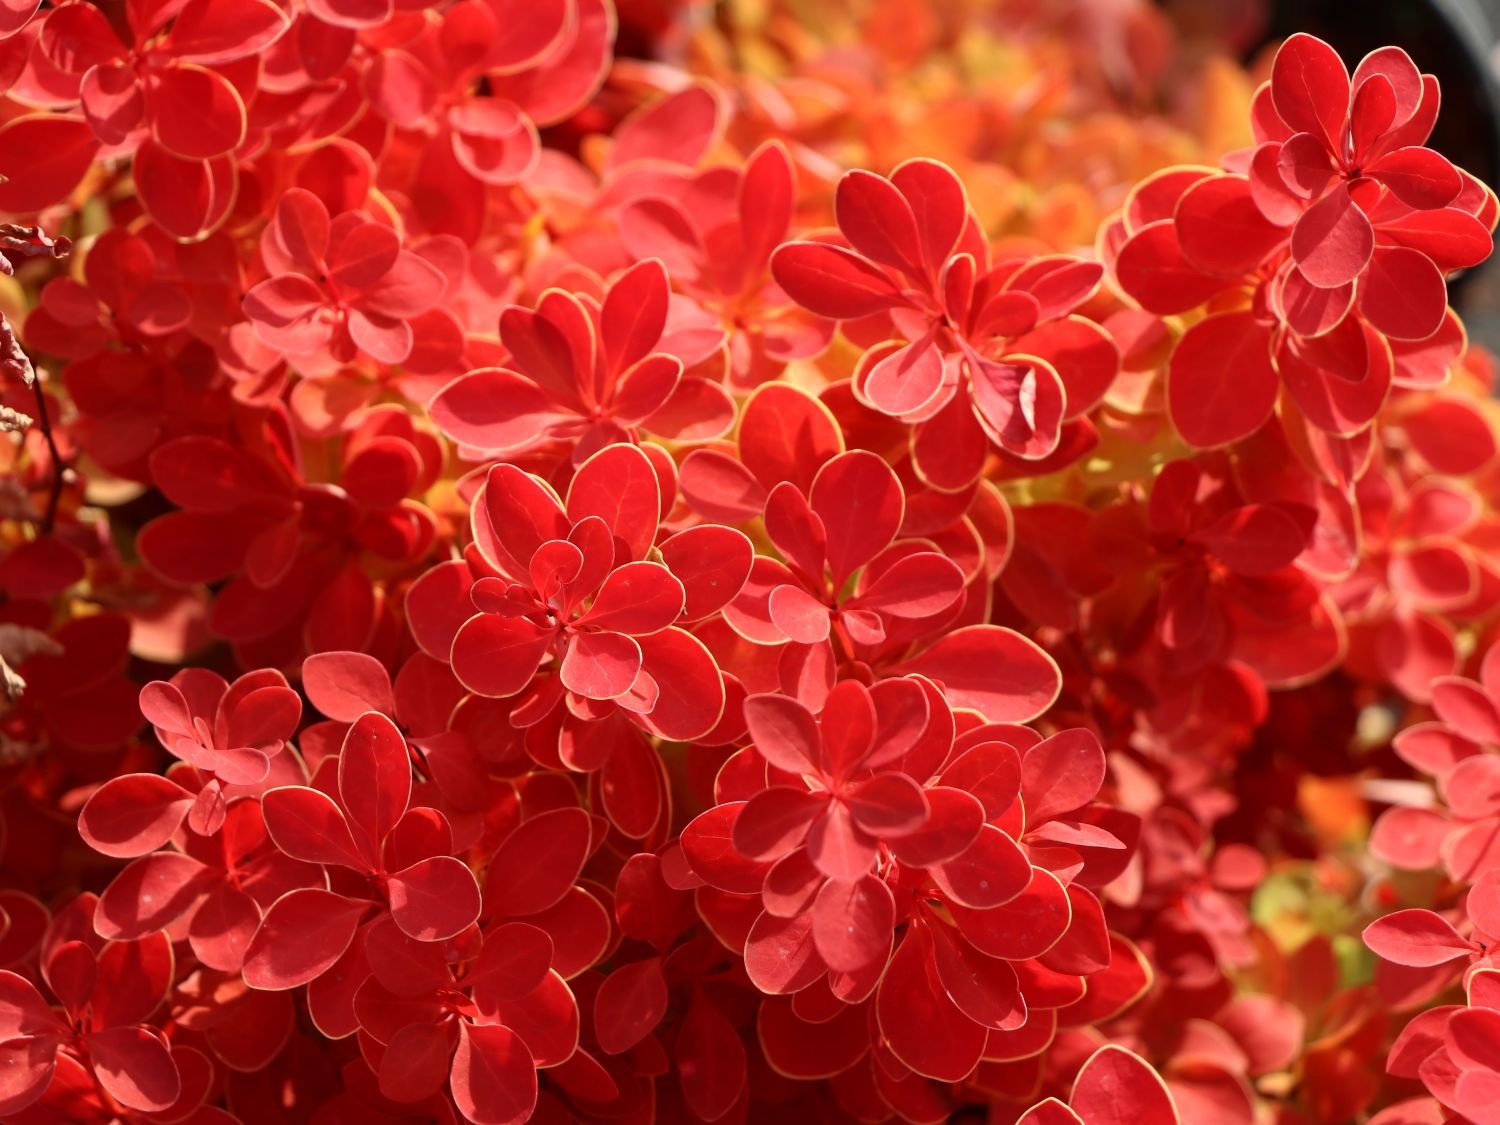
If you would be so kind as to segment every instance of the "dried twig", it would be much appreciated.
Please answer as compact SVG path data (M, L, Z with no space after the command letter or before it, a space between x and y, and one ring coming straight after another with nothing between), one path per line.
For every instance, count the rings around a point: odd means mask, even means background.
M31 416L8 406L0 406L0 432L19 433L30 427L34 421Z
M33 390L37 408L36 424L47 445L52 466L49 498L41 524L43 534L53 531L65 481L65 469L52 429L47 400L34 368L4 316L0 313L0 372L14 376ZM0 272L8 276L14 273L14 260L41 257L61 259L71 251L69 239L49 237L38 228L11 224L0 224ZM18 411L9 410L15 420L25 419L24 426L0 424L0 428L12 431L33 423L32 419Z

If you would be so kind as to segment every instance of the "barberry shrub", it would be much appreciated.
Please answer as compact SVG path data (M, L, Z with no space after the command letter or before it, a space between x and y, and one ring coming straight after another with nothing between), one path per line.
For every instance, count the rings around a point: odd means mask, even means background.
M1242 71L1237 27L1213 4L1179 26L1149 5L721 4L697 0L70 0L0 5L0 488L0 1118L17 1125L989 1120L1004 1125L1424 1125L1500 1123L1500 434L1491 361L1450 307L1450 282L1488 257L1500 207L1492 190L1431 146L1440 87L1398 46L1347 64L1323 41L1296 34Z

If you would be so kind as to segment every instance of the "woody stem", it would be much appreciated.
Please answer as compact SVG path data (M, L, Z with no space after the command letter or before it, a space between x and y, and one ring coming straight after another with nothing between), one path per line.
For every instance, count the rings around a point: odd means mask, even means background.
M64 485L64 469L51 424L47 400L42 388L39 372L32 383L37 409L36 425L46 441L52 465L52 475L47 505L41 524L42 534L50 534L54 527Z

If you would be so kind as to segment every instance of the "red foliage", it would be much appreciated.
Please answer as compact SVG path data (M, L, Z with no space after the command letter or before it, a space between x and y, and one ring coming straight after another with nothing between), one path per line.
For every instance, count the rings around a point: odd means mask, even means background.
M791 0L745 9L673 0L134 0L0 5L0 211L1 262L0 334L0 1116L19 1125L332 1125L346 1121L940 1121L978 1114L1001 1125L1402 1125L1494 1121L1500 1084L1500 498L1492 366L1448 305L1448 280L1490 254L1496 195L1428 145L1439 88L1397 47L1347 68L1328 44L1296 34L1265 60L1260 88L1151 5L838 4L815 18Z

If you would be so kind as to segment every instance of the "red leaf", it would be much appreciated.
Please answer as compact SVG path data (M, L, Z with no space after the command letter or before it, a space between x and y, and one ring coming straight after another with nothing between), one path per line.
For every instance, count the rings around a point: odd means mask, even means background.
M947 261L963 234L969 211L963 184L951 168L935 159L913 158L902 163L891 173L891 180L906 199L915 217L921 241L924 263L934 270Z
M741 462L727 455L711 450L700 449L691 451L682 464L680 483L683 495L694 509L708 518L727 524L740 523L760 515L766 503L765 491Z
M445 433L460 443L497 454L522 449L534 444L564 417L557 403L536 383L522 375L500 368L483 368L469 372L441 390L430 406L433 419Z
M215 874L196 859L173 852L163 852L138 858L117 875L101 896L96 908L94 926L100 936L112 940L132 940L164 929L189 909L206 892Z
M1266 220L1252 198L1249 180L1241 176L1224 175L1208 177L1191 185L1179 201L1175 217L1177 233L1183 254L1204 272L1226 278L1242 276L1255 270L1288 237L1285 229Z
M1163 1081L1147 1063L1132 1052L1116 1045L1107 1045L1096 1051L1084 1064L1078 1074L1069 1100L1072 1108L1088 1125L1136 1125L1149 1121L1169 1125L1179 1120L1172 1097Z
M356 842L342 811L334 801L321 791L302 786L285 786L271 789L262 795L261 802L267 830L278 848L289 857L311 863L343 865L355 870L366 871L372 869L373 851L366 855Z
M882 880L873 875L867 875L855 882L842 883L831 880L825 883L812 904L812 933L819 955L832 971L854 973L883 960L890 952L895 918L895 900L890 890Z
M1417 211L1381 222L1382 242L1409 247L1428 255L1443 270L1452 270L1475 265L1487 258L1493 248L1493 240L1487 228L1471 215L1452 207L1431 211Z
M911 343L891 350L874 362L861 365L855 385L861 401L884 414L904 420L927 419L952 393L952 363L935 344L931 333Z
M654 349L666 325L669 293L667 274L660 261L648 258L616 277L605 296L600 315L600 339L607 371L621 372L643 358Z
M209 0L197 0L181 6L170 33L170 50L174 58L206 65L214 65L229 62L262 52L278 39L290 25L288 17L268 0L244 0L231 5L216 4Z
M835 217L841 231L859 254L882 264L913 274L921 274L924 256L915 216L906 198L891 182L870 172L856 169L846 173L839 181L835 195Z
M849 250L823 243L796 241L780 246L771 257L772 272L776 281L794 301L816 314L834 319L854 319L902 305L904 300L894 283L879 269Z
M532 1054L520 1037L506 1027L493 1025L473 1025L460 1020L458 1046L453 1058L450 1080L454 1102L461 1113L476 1125L516 1125L529 1119L537 1101L537 1076Z
M1453 1014L1447 1025L1445 1038L1448 1051L1461 1068L1485 1070L1500 1073L1500 1011L1477 1007L1463 1008Z
M1439 965L1475 952L1475 946L1459 934L1450 923L1432 911L1424 909L1404 909L1378 919L1365 928L1362 935L1366 945L1379 956L1398 965L1425 967Z
M442 296L446 281L438 268L416 254L404 250L399 252L390 268L376 279L360 286L358 294L350 299L361 315L380 324L390 320L400 323L432 308ZM406 358L408 343L394 359L377 356L387 362L398 362ZM408 341L411 337L411 330L402 324L405 331L400 334ZM359 321L357 316L351 320L351 328Z
M719 100L711 90L701 85L691 85L678 92L659 99L626 118L616 129L608 163L611 170L642 159L691 166L699 162L711 146L721 127Z
M893 854L904 864L914 867L930 867L953 859L968 849L977 838L985 819L985 810L977 798L958 789L935 786L923 791L931 813L924 825L916 831L885 842Z
M219 73L190 63L152 70L145 83L146 105L154 140L170 154L189 160L204 160L230 153L244 140L246 128L245 106L234 86Z
M780 786L764 790L754 795L740 812L733 828L733 845L745 856L754 860L773 860L779 858L802 842L812 822L827 805L825 798L802 789Z
M1384 184L1404 203L1419 210L1429 210L1444 207L1453 201L1462 188L1462 180L1457 170L1445 157L1430 149L1418 147L1403 147L1388 153L1364 169L1364 174Z
M591 837L589 815L577 808L561 808L539 814L525 821L508 836L496 853L485 880L484 895L487 911L509 917L523 917L540 913L562 900L576 880L588 855Z
M41 1036L62 1030L64 1024L54 1013L33 983L16 973L0 969L0 1041L21 1037Z
M764 489L770 490L783 481L790 482L806 495L811 489L814 478L823 464L844 450L843 435L835 418L824 404L801 389L785 383L769 383L755 390L743 407L738 436L740 460Z
M1291 563L1307 545L1308 538L1301 525L1281 508L1265 504L1252 504L1233 510L1193 536L1235 573L1250 575L1266 575Z
M815 589L822 584L827 558L828 534L822 520L812 509L799 489L787 481L772 489L766 501L764 518L768 537L790 566L801 572Z
M294 273L271 278L255 286L244 297L242 308L254 325L257 335L269 345L289 354L311 354L326 346L333 335L333 325L323 312L326 301L325 294L308 278Z
M1014 272L1007 283L1008 291L1030 294L1037 302L1036 318L1040 321L1049 321L1067 315L1097 292L1105 270L1100 263L1057 254L1036 259Z
M1447 310L1447 292L1441 271L1427 255L1405 246L1381 246L1376 248L1356 291L1358 307L1373 327L1396 340L1423 340L1437 332L1442 326Z
M620 212L619 222L621 238L626 248L632 255L644 259L653 258L661 260L672 274L691 277L700 274L704 267L704 252L699 233L678 204L665 199L648 197L630 201Z
M169 1109L178 1099L181 1089L177 1067L167 1047L145 1027L117 1027L88 1034L86 1041L94 1075L107 1093L123 1105L149 1113Z
M166 778L149 774L128 774L111 779L92 794L79 815L79 833L90 846L103 854L119 858L139 856L155 850L171 839L194 801L194 795Z
M148 139L137 148L132 171L142 207L166 231L178 239L195 240L212 231L225 221L238 196L238 171L232 157L227 155L210 161L187 160L167 152L165 148Z
M35 15L40 5L34 0L7 0L0 8L0 38L8 38L21 31Z
M815 645L827 639L831 629L831 617L829 608L799 586L783 585L772 589L767 604L771 622L784 636L801 645Z
M250 987L270 991L288 990L316 979L334 965L349 946L368 905L321 889L309 888L290 891L271 905L245 954L243 977Z
M601 797L605 813L618 830L632 839L644 839L658 823L668 803L667 781L659 755L646 739L621 735L614 750L606 759L599 776Z
M595 1033L600 1047L606 1054L615 1055L628 1050L649 1035L665 1015L669 998L660 958L649 958L621 966L602 981L596 994L593 1009Z
M219 884L211 889L194 911L189 927L189 942L196 957L209 967L232 973L238 973L243 962L244 954L261 920L261 910L254 898L229 884Z
M817 952L812 933L813 922L809 913L783 919L764 912L752 924L745 945L745 968L752 982L763 994L775 995L799 992L823 976L827 969Z
M383 665L373 657L360 652L328 652L309 655L302 665L303 687L314 706L329 718L343 722L352 722L368 711L394 712L394 705L390 678Z
M878 840L856 824L849 806L842 802L832 802L824 815L815 820L807 835L808 855L819 869L830 878L848 882L860 879L875 863L878 856Z
M931 877L948 899L962 906L981 910L999 906L1014 899L1024 891L1033 878L1031 865L1015 841L998 827L986 824L972 845L957 857L930 869Z
M1087 1125L1082 1119L1063 1103L1055 1098L1047 1098L1028 1109L1017 1121L1015 1125Z
M1057 372L1064 386L1066 401L1066 420L1080 418L1094 408L1106 394L1120 370L1120 348L1111 334L1098 324L1076 315L1043 324L1010 342L1008 349L1012 354L1035 355L1047 361Z
M934 617L951 607L961 594L965 584L963 572L952 560L932 552L921 552L901 559L882 572L877 579L856 598L844 604L845 609L867 609L900 618L919 620Z
M1073 728L1052 735L1027 751L1021 761L1021 792L1025 803L1027 828L1034 828L1046 820L1081 807L1094 799L1104 780L1106 768L1105 756L1096 735L1084 728Z
M1007 813L1021 791L1022 781L1021 754L1009 742L981 742L970 748L944 769L940 779L943 786L959 789L971 795L981 803L985 819L998 820Z
M91 999L92 1027L117 1027L141 1023L153 1016L166 998L173 982L174 958L172 943L165 933L155 933L134 941L110 941L98 953L98 976L104 987L96 988Z
M682 531L665 540L660 547L664 563L682 584L685 592L684 617L693 622L709 616L725 606L740 592L749 576L754 557L754 548L745 534L730 528L705 524Z
M1311 35L1297 33L1285 40L1275 56L1272 67L1271 94L1277 112L1292 132L1308 132L1319 136L1333 152L1342 152L1343 132L1349 110L1350 86L1347 70L1332 47Z
M1373 855L1396 866L1414 870L1438 867L1440 861L1442 845L1453 829L1446 817L1434 810L1398 807L1383 812L1372 829L1369 845Z
M1066 935L1040 958L1041 965L1055 972L1083 976L1102 972L1109 967L1111 956L1110 940L1106 921L1099 901L1090 891L1075 884L1067 888L1072 911L1072 917Z
M506 617L485 613L475 615L463 624L453 639L451 658L454 674L465 687L479 695L501 698L515 695L530 683L554 638L554 630L541 627L523 617Z
M639 643L629 636L617 633L582 633L569 638L560 671L561 682L570 691L589 699L606 700L619 698L629 692L640 672L642 659Z
M656 473L646 455L636 446L619 444L609 446L590 457L579 469L567 492L567 515L576 523L590 516L600 517L614 536L625 544L629 559L643 560L654 540L661 511L660 487Z
M378 1067L378 1087L383 1096L397 1102L420 1102L438 1093L447 1079L453 1054L455 1030L452 1025L412 1023L398 1031L386 1046Z
M352 832L362 840L366 854L374 855L406 810L412 790L411 767L405 740L392 721L382 713L371 711L358 718L346 734L339 757L338 776L339 794Z
M659 691L650 712L636 720L648 731L670 741L690 741L702 737L715 728L724 712L726 698L723 680L708 648L694 636L679 628L674 627L637 639L643 652L643 671L651 677Z
M1237 997L1216 1017L1216 1021L1234 1036L1236 1041L1250 1058L1250 1074L1258 1075L1283 1069L1293 1064L1301 1053L1307 1021L1301 1011L1290 1002L1272 996L1245 995Z
M978 1064L988 1037L985 1028L969 1019L940 988L935 987L928 969L932 939L925 925L912 925L892 959L876 992L875 1007L879 1029L898 1060L919 1074L943 1082L963 1081Z
M81 1011L88 1001L98 980L98 962L93 950L82 942L77 940L65 942L50 952L43 965L44 976L53 993L68 1011Z
M1053 873L1040 868L1033 868L1031 882L1022 893L1000 907L976 911L954 906L952 913L964 937L979 950L991 956L1017 962L1040 956L1055 945L1065 933L1071 921L1071 903L1064 887Z
M1210 448L1239 440L1257 431L1273 411L1278 389L1278 379L1270 360L1270 331L1249 312L1214 314L1187 330L1172 353L1167 390L1169 414L1176 429L1195 448Z
M683 831L680 840L686 861L696 875L709 885L723 891L736 894L755 894L759 892L765 879L768 865L745 858L732 843L734 827L745 806L743 802L731 802L714 806L694 818Z
M479 887L468 867L459 860L446 856L437 856L419 862L389 876L387 885L392 917L405 933L420 941L442 941L456 936L478 919L481 907Z
M459 630L475 613L470 594L474 582L467 565L461 559L437 565L415 580L408 589L405 604L406 615L415 641L427 655L445 664L449 661L453 639Z
M525 573L530 560L545 541L567 538L570 522L555 494L535 477L506 463L490 469L481 497L476 497L474 518L476 542L491 563L503 572L518 577ZM486 526L481 527L481 511ZM486 543L484 533L491 537Z
M1490 871L1481 876L1469 893L1465 906L1478 931L1491 937L1500 937L1500 873Z
M150 458L152 480L175 505L196 511L225 512L252 505L273 503L288 494L287 486L262 458L217 439L201 437L182 437L166 443L154 450Z
M45 599L54 597L82 579L85 573L84 561L76 549L52 535L44 535L29 542L22 543L10 551L0 563L0 583L13 597Z
M876 712L868 688L860 682L847 679L830 690L817 723L823 746L820 771L837 781L843 781L853 776L873 749Z
M1332 331L1345 319L1353 304L1355 288L1352 283L1330 289L1314 287L1296 268L1280 272L1282 284L1279 293L1272 294L1281 306L1281 314L1289 327L1304 337L1317 337Z
M64 200L78 185L91 165L100 145L88 123L81 116L58 114L37 114L13 118L0 128L0 194L0 211L15 214L35 212Z
M685 595L683 584L665 567L653 562L632 562L615 569L605 580L590 608L573 623L576 627L632 635L643 635L657 632L678 621L684 611Z
M485 995L501 1000L516 1000L534 991L547 975L554 956L554 946L551 936L544 930L528 923L512 922L498 927L487 935L484 945L464 981L475 986Z
M1400 47L1391 46L1377 49L1366 55L1356 67L1351 86L1357 91L1361 90L1369 80L1379 76L1389 86L1393 108L1389 125L1402 125L1410 120L1417 111L1424 97L1424 80L1410 56ZM1360 116L1357 103L1352 116Z
M1301 273L1312 285L1324 288L1337 288L1357 279L1370 262L1375 243L1373 227L1363 210L1356 205L1347 187L1340 185L1304 213L1293 228L1291 239L1291 252Z
M937 978L946 994L965 1015L981 1025L998 1030L1014 1030L1024 1022L1027 1014L1016 973L1007 961L982 954L944 926L934 924L930 929L933 946L933 962Z
M1150 224L1133 233L1120 248L1115 257L1114 270L1121 288L1148 311L1162 315L1176 315L1202 305L1227 286L1226 280L1199 270L1184 256L1173 220L1165 219Z
M742 174L738 198L741 235L748 262L762 268L775 247L784 240L792 219L795 203L795 171L785 146L776 139L761 144L747 161Z
M364 928L360 940L364 958L378 983L395 996L419 1000L436 990L452 986L452 974L442 945L416 940L404 933L390 916L382 916Z
M0 1112L8 1116L19 1113L42 1097L53 1081L58 1057L56 1040L26 1037L0 1041Z
M922 653L890 672L894 674L920 674L938 682L952 706L976 710L991 722L1027 722L1049 708L1062 687L1057 666L1047 654L1030 640L1011 630L990 624L957 628Z
M747 1091L748 1071L745 1047L739 1033L716 1005L708 1000L703 991L697 990L678 1034L675 1050L684 1101L695 1115L704 1121L713 1122L725 1118Z
M371 222L341 225L334 231L327 256L328 277L341 291L362 290L378 283L394 268L401 250L399 236L392 228Z
M713 395L705 380L698 378L682 380L683 363L675 356L655 352L634 364L621 377L615 389L614 404L615 418L622 424L635 425L644 421L654 433L687 438L700 422L707 425L708 419L698 417L698 392L703 392L702 405L708 406L710 414L717 409L707 402ZM728 419L704 437L719 436L732 420L733 404L726 404Z
M828 560L837 584L887 546L899 530L905 509L904 495L895 473L877 456L857 449L837 456L824 465L814 480L809 498L812 509L820 517L827 535Z
M857 784L848 791L845 798L854 821L859 827L883 840L907 836L922 829L929 817L929 807L921 787L909 777L896 772L883 772Z
M1487 691L1473 681L1451 676L1438 679L1431 685L1433 705L1440 720L1460 735L1474 742L1489 744L1500 744L1500 709Z

